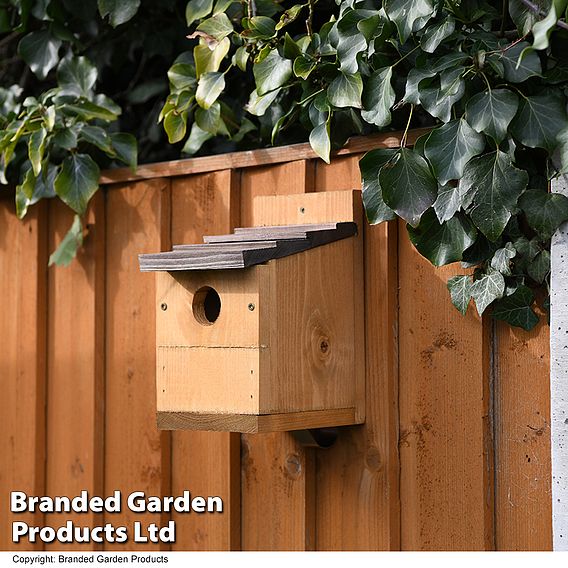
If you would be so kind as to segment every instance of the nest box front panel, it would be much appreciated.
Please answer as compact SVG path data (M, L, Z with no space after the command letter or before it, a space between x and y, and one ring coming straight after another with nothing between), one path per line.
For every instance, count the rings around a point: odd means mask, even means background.
M157 411L188 411L219 413L246 413L255 414L259 413L260 333L260 307L259 294L267 267L261 266L247 271L157 272L156 338L157 352Z

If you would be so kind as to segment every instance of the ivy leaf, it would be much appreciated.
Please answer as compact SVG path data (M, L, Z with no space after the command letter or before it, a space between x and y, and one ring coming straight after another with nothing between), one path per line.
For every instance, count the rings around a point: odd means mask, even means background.
M381 189L378 178L380 169L391 159L396 155L397 150L390 148L384 148L368 151L359 162L362 180L362 196L367 218L370 224L376 224L397 218L395 214L384 202Z
M219 13L201 22L197 29L198 30L212 37L219 42L233 32L233 25L225 13Z
M315 153L327 163L330 164L330 155L331 147L330 132L329 119L323 123L318 125L310 132L309 139L310 144Z
M478 132L484 132L490 136L498 143L502 141L506 135L508 127L517 112L519 103L517 95L508 89L493 89L473 96L468 102L466 106L466 119L473 129Z
M435 266L442 266L462 259L463 252L475 242L477 231L470 221L464 216L459 214L448 221L440 224L434 211L430 208L422 217L419 225L415 228L407 226L410 239L419 252Z
M412 226L417 226L423 213L434 203L437 195L437 182L431 172L425 159L416 152L402 147L393 158L380 169L379 176L379 183L381 187L384 203Z
M527 270L528 266L542 249L539 244L538 239L535 237L529 241L526 237L523 236L516 239L513 244L518 254L515 264L519 270Z
M438 188L438 195L433 205L434 210L440 223L447 221L453 217L455 213L459 211L463 204L464 196L459 185L457 187L450 184L446 184Z
M502 274L506 276L510 276L512 274L510 265L511 261L516 255L517 252L512 243L508 242L505 247L499 249L495 252L491 261L491 267L498 271Z
M18 52L34 74L41 80L45 79L51 69L55 67L59 61L58 57L58 53L62 43L60 40L52 36L48 30L42 31L34 31L23 37L18 46Z
M211 47L204 42L194 47L194 55L196 74L197 79L204 73L218 71L222 61L227 54L230 48L230 42L229 38L224 38L222 41Z
M545 240L550 239L556 230L564 221L568 220L568 197L558 193L550 193L540 190L533 189L527 191L522 194L519 200L519 205L525 214L530 226Z
M420 42L423 51L430 53L434 53L437 48L443 40L450 36L455 31L455 21L452 16L448 16L448 17L428 27L422 36Z
M80 138L85 141L97 147L104 152L111 156L115 155L113 150L110 137L106 131L101 127L89 125L84 125L80 132Z
M98 7L100 15L103 20L108 14L110 26L116 27L132 19L136 14L140 5L140 0L98 0Z
M503 50L499 60L503 66L505 80L514 83L521 83L533 76L539 76L542 72L542 68L539 56L534 51L527 54L519 61L523 50L529 46L528 42L524 41Z
M197 102L202 108L207 109L216 101L225 88L225 81L224 74L220 72L209 72L204 74L200 77L195 97Z
M469 160L483 151L485 147L485 141L483 136L470 127L464 119L451 121L433 130L425 145L425 153L439 182L445 184L452 179L461 179L465 166Z
M135 172L137 167L137 140L133 135L126 133L111 133L110 135L112 147L113 148L117 158L130 167L133 172Z
M191 0L187 3L185 12L186 22L188 27L192 25L196 21L209 15L213 9L213 0Z
M550 254L547 250L543 250L538 253L531 263L528 266L527 271L530 277L538 283L542 284L549 273L551 268Z
M515 168L512 164L510 155L498 149L494 152L473 159L466 165L463 176L459 183L463 195L472 191L474 205L470 215L473 222L489 240L494 241L500 236L508 222L515 207L518 199L528 183L528 175L526 171Z
M559 94L551 92L546 94L526 97L521 104L520 111L510 127L516 139L526 146L533 148L540 147L552 152L558 143L557 137L568 122L565 98Z
M55 179L54 186L57 194L61 199L65 203L80 215L84 215L89 201L98 188L98 183L100 171L98 166L89 155L83 154L73 154L66 157L63 162L61 170Z
M34 175L37 177L41 170L41 165L45 151L47 131L43 127L31 133L28 142L28 153L30 161L32 165Z
M71 227L59 245L55 252L50 255L48 266L54 265L66 267L75 257L79 248L82 246L83 240L83 228L79 215L75 215L73 222Z
M503 297L505 290L505 281L503 275L499 272L495 270L490 270L489 272L473 282L471 292L473 298L475 302L478 313L482 315L486 308L494 301Z
M566 9L567 4L566 0L552 0L548 14L543 19L536 22L532 25L533 43L532 49L541 50L545 49L549 47L549 37L555 27L558 20Z
M508 322L510 325L520 327L529 332L538 322L538 317L531 307L534 300L534 293L526 285L520 285L514 293L496 302L493 311L493 318Z
M359 30L357 25L361 18L359 11L353 10L347 10L337 23L337 33L338 37L337 48L337 57L340 63L340 69L343 73L350 74L356 73L358 69L357 55L367 49L367 41L365 37Z
M215 102L209 109L197 108L195 112L195 121L200 129L213 135L217 134L220 126L221 118L221 111L219 102Z
M249 100L245 108L251 114L257 116L263 116L267 110L277 97L281 89L279 88L273 91L269 92L262 96L259 96L256 88L251 94Z
M328 99L331 104L338 108L350 107L361 108L362 104L361 98L363 89L363 83L359 73L351 74L340 73L331 83L328 88Z
M440 75L440 86L434 83L425 87L419 87L419 99L421 104L431 115L440 119L444 122L449 122L453 105L462 98L465 91L465 84L462 78L465 69L460 68L443 71Z
M85 57L66 57L60 63L57 70L57 79L61 94L79 97L88 97L97 79L97 71L94 65Z
M300 4L296 4L282 13L279 21L276 25L276 30L280 30L285 26L292 22L297 18L301 11L304 6Z
M83 119L89 121L87 120L99 119L107 122L111 122L117 119L120 112L116 113L114 109L110 109L106 107L99 105L85 99L81 99L73 104L65 104L61 106L63 111L77 115Z
M18 218L21 219L26 215L28 208L31 203L31 200L36 181L36 177L32 169L29 169L24 175L22 182L18 185L16 187L15 197L16 211Z
M200 129L196 123L193 123L190 134L181 152L188 155L193 155L200 149L204 142L205 142L213 137L213 135Z
M176 63L171 66L167 73L170 84L175 90L179 90L192 89L196 83L196 71L193 65L186 63Z
M277 49L273 49L269 53L261 62L254 65L253 70L256 86L257 94L261 96L282 86L292 77L292 62L280 56Z
M524 4L523 0L509 0L509 13L521 36L525 36L530 32L532 27L539 17L534 11Z
M316 68L316 62L308 59L303 56L299 56L294 60L293 67L293 71L295 76L306 80L314 69Z
M426 24L427 20L435 14L435 8L431 0L385 0L383 7L387 14L390 20L394 22L397 28L401 43L404 44L413 31L417 31Z
M244 31L242 35L248 37L256 39L270 39L275 35L276 29L276 22L269 17L263 16L254 16L248 19L248 29Z
M362 100L364 109L361 113L362 119L381 128L391 123L391 115L390 110L395 101L395 92L391 85L392 71L392 67L386 67L375 71L368 79L364 87Z
M465 316L471 299L471 294L472 286L471 277L466 275L459 275L453 277L448 280L447 285L453 305Z

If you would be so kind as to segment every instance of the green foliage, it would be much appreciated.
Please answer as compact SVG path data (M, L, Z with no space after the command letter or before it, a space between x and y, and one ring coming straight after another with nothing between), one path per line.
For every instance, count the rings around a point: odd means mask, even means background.
M269 0L165 0L158 5L132 0L86 0L77 4L64 0L32 0L28 3L8 3L4 9L14 40L0 41L0 57L16 57L15 69L8 65L0 95L0 177L16 186L16 205L20 217L41 198L59 197L81 215L98 186L98 168L120 162L137 167L136 139L143 160L170 159L177 153L217 152L307 141L324 161L351 136L395 129L404 131L399 148L376 148L360 160L365 209L371 224L399 218L406 220L410 237L419 252L437 266L460 261L467 273L450 279L448 288L452 302L464 315L472 299L480 314L493 305L493 316L528 329L536 323L535 289L547 289L550 269L549 241L556 228L568 218L568 199L548 192L548 182L556 173L568 171L568 33L556 22L565 16L567 0L540 2L536 11L524 0L490 3L483 0L444 2L437 0L307 0L303 3ZM82 234L76 226L59 258L65 259L76 250ZM409 128L431 127L412 147L407 143Z
M214 9L212 2L193 0L188 4L188 24L197 27L192 35L199 42L186 57L187 81L170 80L171 93L163 110L165 129L176 139L187 135L187 126L193 124L185 151L194 153L201 143L218 134L233 140L248 112L261 140L285 142L293 140L293 134L305 132L315 152L324 160L351 135L370 133L378 129L405 128L400 149L374 149L361 160L363 198L369 222L378 223L400 217L408 223L409 236L419 252L437 266L459 261L475 273L452 278L448 285L452 301L464 315L472 298L480 314L494 304L495 316L528 329L535 323L533 289L547 284L550 267L549 244L552 233L568 216L568 198L548 193L547 182L556 172L568 170L567 50L568 34L556 26L566 9L566 0L551 1L544 16L520 0L514 0L498 6L479 0L455 2L338 0L336 5L309 0L304 4L255 3L229 4ZM232 103L224 89L236 76L249 82L248 99L244 112L229 112ZM432 130L411 148L406 143L406 132L413 126L432 126Z

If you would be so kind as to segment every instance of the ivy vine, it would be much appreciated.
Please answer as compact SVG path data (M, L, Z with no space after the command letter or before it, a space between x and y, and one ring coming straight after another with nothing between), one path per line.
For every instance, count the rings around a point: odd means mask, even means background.
M20 217L40 198L57 196L79 214L63 246L51 260L66 263L72 258L84 234L79 220L98 186L99 165L117 161L136 167L136 139L118 130L116 124L135 125L133 105L125 93L136 92L146 102L159 101L160 113L145 113L162 123L172 149L186 155L308 141L324 161L352 135L398 129L404 132L399 149L372 149L361 160L363 199L370 224L402 218L414 247L436 267L460 261L465 272L448 280L450 300L464 315L473 303L480 315L491 306L493 317L530 330L546 310L550 271L550 236L568 216L568 198L549 192L550 179L568 170L568 28L565 18L568 0L506 0L491 3L478 0L308 0L297 3L273 0L168 0L159 16L139 0L85 0L84 6L95 7L82 21L95 25L103 40L74 24L79 7L69 0L0 0L0 53L0 58L22 59L39 82L32 97L23 81L0 89L0 143L2 182L16 180L16 207ZM171 40L167 99L157 75L145 76L144 40L135 56L143 62L118 95L119 107L101 86L117 44L104 45L104 30L116 30L131 38L153 29L156 18L172 14L162 33ZM135 134L146 158L156 156L148 148L160 148L159 134L150 139L139 129ZM411 146L406 142L409 129L426 126L431 129ZM2 49L15 37L18 41L17 55Z

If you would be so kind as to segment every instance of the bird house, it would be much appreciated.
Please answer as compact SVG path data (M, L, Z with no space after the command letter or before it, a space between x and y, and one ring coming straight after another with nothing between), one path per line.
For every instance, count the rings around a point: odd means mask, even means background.
M204 244L174 246L172 251L140 256L140 270L156 272L156 369L158 426L164 429L216 430L242 432L284 431L361 423L364 419L364 359L362 242L356 222L331 222L238 228L232 234L204 237Z

